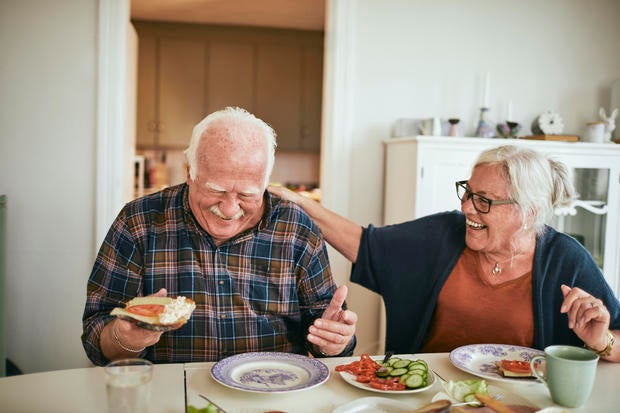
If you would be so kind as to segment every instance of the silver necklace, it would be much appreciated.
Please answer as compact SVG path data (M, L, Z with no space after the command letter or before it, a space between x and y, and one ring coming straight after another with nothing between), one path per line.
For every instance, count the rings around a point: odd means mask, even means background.
M499 261L495 261L495 263L491 271L491 275L495 276L496 278L502 272L502 268L501 265L508 261L512 260L515 257L512 257L500 263ZM491 261L487 253L483 253L485 257L488 261Z

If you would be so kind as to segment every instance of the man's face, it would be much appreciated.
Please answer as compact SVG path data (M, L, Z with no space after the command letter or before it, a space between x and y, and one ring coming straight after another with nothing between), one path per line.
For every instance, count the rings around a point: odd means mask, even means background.
M197 153L197 175L194 182L188 177L190 207L200 226L209 233L218 245L254 226L261 220L263 211L263 195L266 185L265 177L267 161L266 146L262 138L248 140L243 143L220 136L217 128L211 128L206 132L208 136L199 146Z

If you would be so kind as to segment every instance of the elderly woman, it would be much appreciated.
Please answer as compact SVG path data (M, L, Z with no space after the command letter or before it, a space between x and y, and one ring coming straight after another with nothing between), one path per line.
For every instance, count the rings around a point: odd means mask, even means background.
M458 346L477 343L505 343L542 349L551 344L585 345L607 360L620 362L620 345L616 339L620 334L620 305L588 251L576 240L546 225L553 215L554 208L567 205L572 201L574 191L565 166L529 149L512 146L502 146L482 153L474 166L470 179L456 183L456 194L461 201L461 211L445 212L390 226L364 228L330 211L313 201L281 188L271 187L271 191L301 205L318 224L330 244L354 263L350 279L381 295L385 301L387 322L386 348L401 353L450 351Z

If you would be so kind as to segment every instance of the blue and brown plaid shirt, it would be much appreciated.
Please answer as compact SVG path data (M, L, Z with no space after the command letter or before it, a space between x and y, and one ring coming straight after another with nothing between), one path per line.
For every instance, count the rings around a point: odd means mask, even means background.
M327 307L336 287L331 274L324 240L318 228L300 207L265 192L265 209L262 220L257 226L218 246L214 244L211 238L196 222L189 206L187 184L181 184L128 203L114 221L99 251L87 287L87 297L83 319L83 345L90 360L99 366L107 362L99 347L99 336L106 323L111 321L110 311L134 297L152 294L165 287L170 297L185 296L194 300L197 306L190 320L180 329L164 333L158 343L146 349L141 356L156 362L179 362L216 361L233 354L255 351L276 351L308 354L307 328Z

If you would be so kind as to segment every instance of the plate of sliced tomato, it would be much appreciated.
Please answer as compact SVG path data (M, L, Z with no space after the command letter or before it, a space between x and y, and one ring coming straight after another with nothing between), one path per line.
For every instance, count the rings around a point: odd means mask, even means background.
M351 385L365 390L382 393L402 394L422 392L432 387L435 381L435 376L432 370L421 360L409 360L398 357L394 357L389 361L396 364L389 365L394 373L401 373L397 369L406 370L406 372L396 375L385 374L377 375L377 370L382 366L379 362L371 357L367 354L362 354L360 359L347 364L336 366L335 369L346 382ZM404 364L408 361L405 367L394 367L399 365L398 363ZM418 374L422 376L422 382L418 381ZM414 386L407 386L408 382Z

